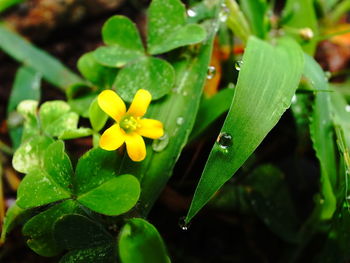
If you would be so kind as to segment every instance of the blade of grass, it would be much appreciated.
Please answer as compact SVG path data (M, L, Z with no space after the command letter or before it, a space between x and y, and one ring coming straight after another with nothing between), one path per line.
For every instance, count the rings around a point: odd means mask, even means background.
M258 146L269 132L276 124L286 109L290 106L292 97L296 89L300 79L303 68L304 59L303 54L299 46L291 39L280 39L277 46L273 46L252 36L248 42L246 50L243 57L243 64L241 68L232 105L221 131L221 134L227 134L223 138L222 144L215 143L210 154L198 185L189 211L186 218L187 223L191 220L225 182L231 178Z

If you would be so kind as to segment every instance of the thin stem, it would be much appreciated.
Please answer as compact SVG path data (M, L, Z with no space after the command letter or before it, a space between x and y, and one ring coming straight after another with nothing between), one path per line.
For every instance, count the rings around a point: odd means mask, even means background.
M9 155L11 155L12 156L14 152L14 150L3 142L1 140L0 143L0 151L1 151L6 154Z

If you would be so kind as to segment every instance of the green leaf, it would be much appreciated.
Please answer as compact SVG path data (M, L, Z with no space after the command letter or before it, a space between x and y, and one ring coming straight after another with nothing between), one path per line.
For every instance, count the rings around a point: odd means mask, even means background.
M314 37L318 35L318 27L319 29L314 2L313 0L288 0L283 11L283 19L282 23L288 27L293 28L290 33L290 35L295 37L303 47L304 51L311 55L313 55L315 51L317 43L317 37L315 37L308 41L306 41L300 37L300 34L295 35L295 30L303 29L304 28L308 28L312 30ZM287 28L286 31L288 33L289 28Z
M95 99L91 104L89 110L89 117L91 125L94 131L98 132L99 131L103 128L106 123L108 119L108 115L103 111L101 109L98 104L97 99Z
M337 179L337 164L335 158L335 150L334 135L331 109L330 106L330 93L325 91L330 90L323 71L319 65L311 56L305 55L305 64L304 75L315 90L319 90L315 95L315 101L313 105L313 110L310 123L310 133L314 148L321 167L321 191L323 200L320 204L316 204L321 207L320 216L322 220L330 219L336 209L336 198L333 191L333 187L336 185Z
M299 223L296 215L291 197L282 173L279 169L271 165L263 165L254 170L243 182L249 186L248 197L250 198L251 204L256 213L267 226L272 231L287 242L298 242L298 233Z
M290 106L292 97L296 89L300 79L303 68L304 60L303 54L298 45L290 39L278 39L278 46L273 46L252 36L248 42L243 58L243 64L241 68L232 105L221 131L221 138L222 146L217 143L213 147L196 190L186 221L189 222L194 215L208 202L213 195L225 182L231 178L258 146L269 132L276 124L286 109Z
M73 99L69 99L68 102L68 103L73 111L77 113L83 117L88 118L89 116L89 108L92 102L96 97L97 96L96 93L90 93Z
M245 0L247 1L242 1L241 4L242 9L246 16L249 20L251 28L254 34L260 38L265 39L266 35L268 29L266 13L267 11L267 4L266 0Z
M72 112L70 107L65 101L51 101L43 103L40 108L39 115L41 122L42 128L48 135L57 137L61 135L64 131L69 130L73 130L77 129L78 122L79 118L78 113Z
M156 228L151 224L144 220L140 218L135 218L128 221L123 227L120 232L119 237L119 256L122 263L144 263L148 262L157 263L169 263L170 260L167 254L165 246L161 237Z
M34 46L21 37L15 33L11 31L2 23L0 23L0 48L9 55L18 61L23 63L29 66L35 70L39 73L49 82L54 85L63 90L76 83L82 83L84 82L80 77L76 75L55 58L43 51Z
M89 136L93 134L93 130L89 128L81 128L77 129L69 130L64 130L58 138L63 140L79 138Z
M112 85L117 74L117 70L112 68L105 67L99 64L96 60L93 52L88 52L83 55L78 61L77 66L79 70L86 79L90 81L94 84L102 88L111 88Z
M92 210L102 214L109 215L117 215L122 214L130 210L137 202L139 198L140 194L140 186L139 182L135 177L131 175L126 174L124 175L120 175L87 192L83 194L78 196L77 200L84 205Z
M2 227L0 240L0 244L2 244L5 242L7 234L12 231L12 229L23 221L25 221L32 216L33 212L32 210L25 210L21 208L15 203L10 207L9 207L6 213L6 215L4 219Z
M103 228L103 226L92 220L82 215L76 214L72 214L70 215L66 215L62 217L55 223L54 230L55 238L62 248L69 249L69 250L76 249L81 249L100 246L114 241L113 237Z
M28 140L21 144L21 146L15 151L12 161L13 168L22 173L27 173L34 169L42 166L43 162L44 154L46 149L53 141L52 139L46 136L36 136Z
M94 51L94 57L97 61L103 65L111 67L121 67L130 62L144 55L144 50L142 42L139 34L137 29L135 25L131 20L126 17L122 16L113 16L105 23L102 30L102 34L104 42L109 46L105 47L101 47Z
M197 116L195 124L192 131L190 141L197 137L199 135L211 124L219 117L224 113L228 111L231 105L232 100L234 92L234 88L227 88L212 96L214 97L208 98L203 98L200 105Z
M24 178L19 186L17 204L22 208L29 208L43 205L71 197L70 189L69 188L71 184L72 168L69 158L64 152L64 145L62 141L57 141L49 146L45 152L44 167L46 169L41 168L31 169L29 173Z
M2 12L14 5L18 4L22 2L24 2L24 0L0 0L0 12Z
M121 163L121 158L115 151L106 151L99 148L91 150L78 160L76 171L74 187L74 191L78 197L77 200L89 208L99 213L110 215L116 215L124 213L133 207L136 203L140 194L140 186L138 181L134 176L125 174L123 175L117 175L116 172Z
M8 115L7 123L9 128L9 132L14 148L18 148L20 144L23 130L21 119L18 120L18 115L14 113L14 112L21 101L26 100L34 100L39 101L41 93L40 89L41 81L41 75L29 67L23 66L19 68L16 74L15 81L11 91L7 108L7 117Z
M40 125L37 116L38 101L30 100L24 100L18 105L17 110L18 116L22 115L24 119L22 138L21 142L25 142L41 134L40 129Z
M148 52L153 55L164 53L166 52L182 46L198 43L204 40L206 36L205 30L200 26L196 24L186 24L186 10L184 5L178 0L153 0L148 11L149 12L148 29L148 37L147 42Z
M97 247L87 248L72 251L63 256L59 262L60 263L116 263L115 246L114 244L106 244Z
M174 84L174 80L175 76L173 67L169 63L164 60L158 58L148 57L139 60L134 63L128 65L120 70L115 81L114 85L117 92L126 102L131 102L138 89L144 89L148 90L151 94L154 101L160 98L169 93Z
M49 257L57 255L62 252L63 248L54 238L53 232L54 230L54 225L57 220L66 214L70 214L79 210L76 202L72 200L69 200L53 206L47 210L35 216L28 221L24 226L22 231L23 235L29 238L27 242L28 246L39 255Z

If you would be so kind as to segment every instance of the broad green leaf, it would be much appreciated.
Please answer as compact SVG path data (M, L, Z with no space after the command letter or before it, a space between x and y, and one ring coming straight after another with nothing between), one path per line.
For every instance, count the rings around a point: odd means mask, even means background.
M147 42L148 52L153 55L164 53L166 52L182 46L198 43L204 40L206 36L206 32L202 27L196 24L186 24L186 11L185 7L180 0L153 0L148 11L148 37Z
M7 123L9 128L9 132L14 148L18 148L20 144L23 130L22 124L22 120L19 116L15 111L20 102L24 100L34 100L39 101L41 92L40 90L41 80L41 75L29 67L23 66L19 68L16 74L14 85L13 85L7 107Z
M293 40L286 38L279 39L276 47L254 37L250 37L243 58L243 64L240 71L235 93L231 108L227 116L218 139L221 144L215 143L210 154L198 185L189 211L186 219L187 223L210 199L221 186L232 177L254 151L269 132L276 124L284 112L288 109L300 79L304 64L304 57L300 48Z
M85 193L78 196L77 200L84 205L92 210L102 214L109 215L118 215L126 212L130 210L137 202L139 198L141 189L139 182L133 175L124 174L116 177Z
M142 42L139 34L137 29L135 25L131 20L126 17L122 16L113 16L105 23L102 29L102 34L104 42L109 46L105 47L101 47L94 51L94 57L97 61L103 65L111 67L121 67L130 62L140 57L144 56L144 50Z
M42 166L43 162L44 154L46 149L53 141L52 139L46 136L36 136L28 140L21 144L21 146L15 151L12 161L13 168L22 173L27 173L34 169Z
M40 108L39 115L43 131L49 135L53 137L57 137L61 135L64 131L69 130L73 130L77 129L78 122L79 118L78 113L72 112L70 106L66 102L62 101L49 101L42 104Z
M42 75L47 81L56 86L62 90L64 90L73 84L78 83L82 83L84 82L80 77L76 75L55 58L43 51L34 46L21 37L15 33L11 31L2 23L0 23L0 48L9 55L18 61L23 63L29 66Z
M105 44L109 45L113 45L143 53L144 51L143 45L137 28L135 24L128 18L124 16L117 15L108 19L103 26L102 31L103 40Z
M170 260L167 254L165 246L161 237L156 228L151 224L144 220L140 218L135 218L129 220L123 227L120 232L119 237L119 241L118 245L119 249L119 256L122 263L145 263L149 262L156 263L169 263Z
M25 210L21 208L15 203L10 207L9 207L6 213L6 215L4 219L2 227L0 240L0 244L2 244L5 242L7 234L12 231L12 230L16 225L21 224L22 221L25 221L33 215L34 211L32 210Z
M313 148L315 149L316 155L320 163L321 171L321 185L322 201L320 205L321 210L320 215L321 219L330 219L336 209L336 200L333 189L337 181L337 166L335 158L335 147L332 117L330 105L330 93L325 91L330 90L323 71L317 62L311 57L305 54L305 64L304 75L316 91L319 90L315 95L315 101L313 105L313 111L311 116L310 129L311 138L313 143Z
M94 57L94 53L92 52L88 52L83 55L78 61L77 66L79 70L85 78L94 84L101 88L111 88L117 73L117 70L112 68L105 67L99 64Z
M118 155L115 151L106 151L100 148L96 148L89 151L82 156L79 160L76 169L75 173L74 186L74 190L75 194L80 195L92 190L112 179L117 177L117 170L120 165L122 160L122 156Z
M198 48L198 52L196 56L191 55L191 51L179 61L173 63L176 73L175 87L171 91L165 98L156 103L151 104L146 116L163 122L165 133L164 140L158 140L153 142L152 147L148 147L146 160L136 166L133 162L132 166L126 161L121 169L122 173L128 173L133 174L140 179L142 187L142 193L139 208L143 214L147 214L163 189L166 183L170 177L174 166L184 146L185 146L194 123L202 95L203 86L205 82L212 49L213 40L217 30L219 21L215 19L207 22L208 34L210 37ZM218 14L220 3L216 0L213 5L216 14Z
M116 261L116 252L115 244L107 244L96 247L79 249L80 250L74 250L70 252L63 256L59 262L60 263L115 263Z
M17 203L20 208L27 208L36 207L71 197L70 188L71 183L72 169L70 161L67 155L63 152L64 146L63 141L57 141L49 146L44 153L44 168L31 169L29 173L25 176L20 185L18 191Z
M112 243L114 240L112 236L104 229L102 225L82 215L76 214L72 214L68 215L66 214L57 221L54 226L54 232L55 238L62 248L69 249L69 250L76 249L82 249L92 247L97 247L105 244Z
M54 233L54 225L56 221L64 215L73 213L79 210L76 202L72 200L69 200L53 206L41 213L35 216L28 221L24 226L22 230L23 235L29 238L27 242L28 246L39 255L49 257L57 255L62 252L63 248L59 244L54 238L53 231Z
M117 92L125 101L131 102L138 89L145 89L151 93L153 101L154 100L158 99L169 93L174 84L174 80L175 76L173 67L169 63L162 59L150 57L148 57L139 60L133 63L128 65L120 70L115 81L114 85Z
M282 23L287 26L297 30L308 28L312 30L314 36L318 36L318 24L314 2L313 0L287 0L286 5L283 11L283 19ZM309 41L305 41L300 35L295 35L295 31L291 29L291 35L295 36L296 38L302 46L305 52L311 55L314 54L317 43L317 38L315 37ZM286 30L288 33L288 28Z
M266 13L267 11L267 4L266 0L246 0L241 2L241 6L243 11L248 19L250 23L251 28L254 34L255 35L260 38L264 39L266 35L268 29Z
M99 131L103 128L106 123L108 119L108 115L103 111L101 109L98 104L97 99L95 99L91 104L89 110L89 119L92 127L94 131L98 132Z
M21 102L20 103L17 108L17 114L16 112L17 117L23 116L24 120L22 138L21 142L24 142L31 139L36 136L40 135L40 125L37 117L37 113L38 101L30 100L25 100Z
M224 113L228 111L230 107L234 93L234 89L230 88L226 88L210 98L203 98L200 105L197 116L195 124L192 131L190 140L192 140L202 133L205 129Z
M0 12L2 12L14 5L18 4L22 2L24 2L24 0L0 0Z
M298 238L297 235L299 224L294 208L292 200L282 173L279 169L271 165L263 165L254 170L243 182L249 187L248 196L251 202L251 204L256 213L267 226L272 231L287 242L297 242Z

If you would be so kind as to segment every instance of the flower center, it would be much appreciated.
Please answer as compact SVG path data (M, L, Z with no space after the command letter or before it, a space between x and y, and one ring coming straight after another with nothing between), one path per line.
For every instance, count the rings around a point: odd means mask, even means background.
M135 131L141 125L138 122L138 118L136 118L132 116L126 116L122 118L119 124L122 129L127 133Z

